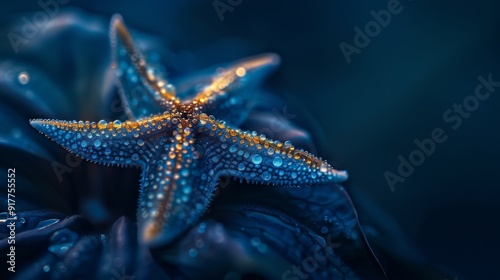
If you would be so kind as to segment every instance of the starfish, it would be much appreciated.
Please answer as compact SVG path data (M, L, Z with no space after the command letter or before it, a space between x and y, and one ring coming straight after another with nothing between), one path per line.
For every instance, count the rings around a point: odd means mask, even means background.
M238 128L247 116L253 90L260 80L279 63L279 57L274 54L265 54L236 62L222 69L218 69L213 75L185 82L179 86L188 89L179 94L158 68L153 67L138 49L120 16L116 15L111 19L110 36L113 58L112 66L118 77L120 94L129 119L125 121L116 120L111 122L103 120L97 122L38 119L29 121L32 126L70 152L94 163L127 167L135 166L142 169L139 203L137 211L137 218L140 241L151 247L169 244L201 218L208 208L219 177L228 176L254 183L282 186L310 186L341 182L347 179L347 173L333 168L325 161L306 151L294 148L289 141L284 142L274 141L254 132L243 131Z

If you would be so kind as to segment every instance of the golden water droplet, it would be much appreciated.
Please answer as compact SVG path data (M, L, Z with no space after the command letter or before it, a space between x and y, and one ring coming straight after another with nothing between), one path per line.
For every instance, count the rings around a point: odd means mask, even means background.
M115 128L120 129L122 126L122 122L119 120L115 120L113 123L113 125Z
M246 74L246 72L245 68L241 67L240 67L238 68L237 68L236 72L237 76L242 77Z
M100 120L97 125L99 129L105 129L107 126L107 122L104 120Z

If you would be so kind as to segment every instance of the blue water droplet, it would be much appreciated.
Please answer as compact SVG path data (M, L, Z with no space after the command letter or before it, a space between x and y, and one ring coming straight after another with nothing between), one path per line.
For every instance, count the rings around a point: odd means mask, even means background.
M54 254L60 257L64 256L67 251L73 246L78 238L78 235L74 232L68 229L62 229L53 233L51 237L50 236L50 241L51 245L49 246L48 250Z
M40 221L36 227L36 229L38 229L40 230L50 226L59 222L59 219L48 219L46 220Z
M144 145L144 141L142 139L138 139L137 142L137 143L139 146L143 146Z
M186 186L183 188L183 192L186 194L190 194L192 190L191 186Z
M229 150L232 154L233 153L237 151L237 146L236 145L232 145Z
M42 269L43 269L44 272L49 272L50 270L50 266L48 265L44 265Z
M203 210L203 205L201 203L197 203L196 206L196 210L200 211Z
M187 169L183 169L180 173L182 176L187 177L189 174L189 170Z
M206 228L206 224L204 223L200 223L198 228L198 232L200 233L204 233Z
M266 171L262 174L262 178L267 181L271 179L271 177L272 177L270 172Z
M139 155L137 154L133 154L132 156L132 160L136 161L137 160L139 159Z
M240 163L239 165L238 163L238 170L241 171L245 170L245 168L246 168L244 163Z
M108 148L106 148L104 153L106 154L104 155L110 155L111 154L111 150Z
M102 142L98 139L97 138L94 142L94 146L96 147L100 147L101 143Z
M212 159L213 162L215 163L219 161L219 158L217 156L213 156Z
M328 233L328 228L325 226L324 225L321 229L321 233L324 234Z
M296 179L297 177L297 173L293 172L291 174L292 179Z
M273 165L277 167L280 167L283 163L283 161L281 157L275 157L273 160Z
M84 140L80 143L81 147L86 147L87 146L87 142Z
M257 165L261 163L262 161L262 156L258 155L260 154L256 154L252 156L252 162Z
M317 173L316 172L312 172L310 176L311 176L312 180L313 179L317 178Z
M189 250L189 256L193 258L197 256L198 255L198 251L195 249L193 248Z
M251 242L252 246L258 246L261 242L260 238L259 237L255 237L251 239Z

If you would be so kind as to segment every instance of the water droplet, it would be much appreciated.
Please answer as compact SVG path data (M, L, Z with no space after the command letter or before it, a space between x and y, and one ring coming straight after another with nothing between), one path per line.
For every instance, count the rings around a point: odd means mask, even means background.
M43 269L44 272L49 272L50 270L50 266L48 265L44 265L42 269Z
M67 269L65 265L63 264L65 263L60 262L59 264L58 262L58 267L61 272L64 273L65 273Z
M143 146L144 145L144 141L142 139L138 139L137 142L137 143L139 146Z
M86 147L87 146L87 142L84 140L80 143L81 147Z
M321 233L324 234L328 233L328 228L325 226L324 225L321 229Z
M110 155L111 153L111 149L107 148L106 148L104 153L106 154L104 155Z
M189 169L186 168L184 169L180 172L181 176L187 177L188 175L189 177Z
M133 154L132 156L132 160L137 161L139 159L139 155L137 154Z
M107 122L104 120L100 120L97 125L99 129L103 129L107 127Z
M122 122L119 120L115 120L113 123L113 127L114 127L118 129L120 129L122 126Z
M251 239L251 242L252 246L258 246L261 242L260 238L259 237L255 237Z
M193 248L189 250L189 256L193 258L197 256L198 255L198 251L195 249Z
M74 245L76 240L78 239L78 235L74 232L68 229L62 229L53 233L51 237L50 236L50 241L51 245L49 246L48 250L54 254L60 257L63 257L68 250Z
M232 145L229 150L232 154L233 153L237 151L237 146L236 145Z
M183 188L183 192L186 194L187 194L191 193L192 189L191 186L186 186Z
M261 163L262 161L262 156L258 155L260 154L256 154L252 156L252 162L257 165Z
M59 222L59 219L50 219L46 220L40 221L36 227L36 229L38 229L40 230L50 226Z
M296 179L297 177L297 173L296 172L292 172L291 175L292 179Z
M270 172L266 171L262 174L262 178L267 181L271 179L271 177L272 177Z
M28 83L29 83L30 79L29 73L25 71L21 71L23 72L20 72L18 76L18 80L20 84L25 85Z
M96 147L100 147L101 143L102 142L98 139L97 138L94 142L94 146Z
M239 165L238 163L238 170L241 171L245 170L245 168L246 168L244 163L240 163Z
M273 165L277 167L280 167L283 163L283 161L281 157L275 157L273 160Z
M213 156L212 159L213 162L215 163L219 161L219 158L217 156Z
M206 224L204 223L200 223L198 228L198 232L200 233L204 233L206 228Z
M310 174L310 175L312 179L313 179L317 178L317 174L315 171Z
M166 85L165 88L167 91L168 92L173 95L177 94L176 93L176 89L174 85L169 83L169 84Z
M328 169L326 165L321 165L320 170L320 171L324 173L327 172Z

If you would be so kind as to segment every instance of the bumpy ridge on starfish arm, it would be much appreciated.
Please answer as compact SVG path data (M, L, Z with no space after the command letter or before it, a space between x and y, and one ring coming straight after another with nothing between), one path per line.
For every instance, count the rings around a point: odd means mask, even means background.
M159 132L168 130L172 125L173 114L165 113L161 115L155 115L149 118L142 119L135 121L128 121L122 122L118 120L109 123L103 120L98 122L80 121L67 121L43 119L30 120L30 124L40 132L69 151L89 161L106 165L118 165L122 166L135 165L140 165L142 161L148 162L147 154L149 156L153 151L149 148L142 148L145 144L144 138L152 136Z
M120 15L114 15L111 21L110 36L113 49L118 47L116 41L121 40L133 64L145 83L149 85L155 92L161 93L163 98L170 99L175 98L175 92L174 88L168 86L169 84L167 80L161 79L155 75L151 70L149 70L143 54L135 47L133 40ZM114 57L115 64L119 58ZM118 55L114 53L115 56Z
M252 57L236 62L227 69L221 69L220 73L213 78L212 82L208 85L199 93L193 99L188 101L189 106L200 106L201 111L205 111L204 104L212 102L217 99L220 95L223 95L232 87L247 76L247 72L257 71L268 68L273 68L279 64L280 58L275 54L264 54Z
M348 177L347 172L335 170L325 161L304 150L298 150L289 142L283 143L267 139L265 135L259 135L255 132L248 132L235 129L212 117L201 113L198 133L202 135L199 139L206 143L205 148L205 156L210 158L215 170L219 171L223 175L234 176L248 181L285 186L306 186L345 181Z

